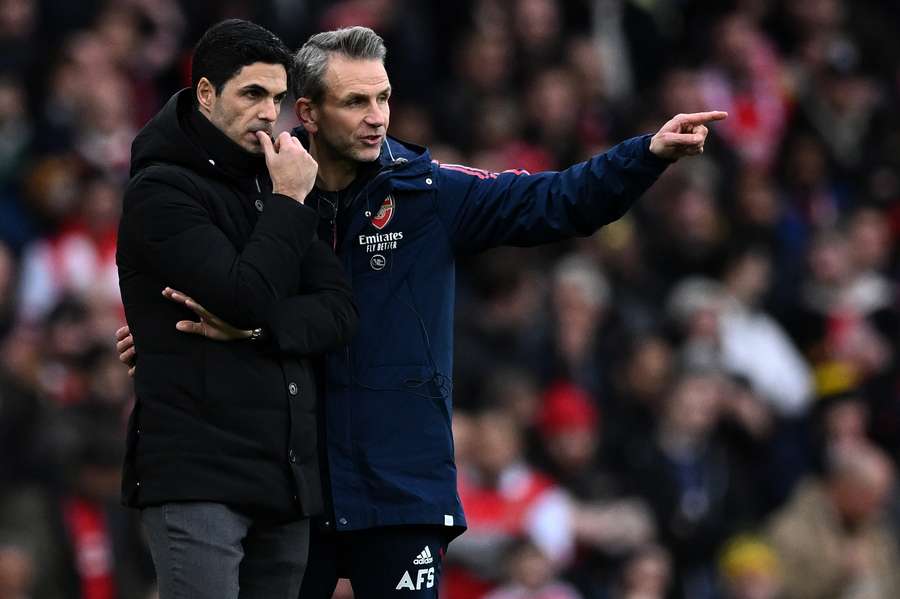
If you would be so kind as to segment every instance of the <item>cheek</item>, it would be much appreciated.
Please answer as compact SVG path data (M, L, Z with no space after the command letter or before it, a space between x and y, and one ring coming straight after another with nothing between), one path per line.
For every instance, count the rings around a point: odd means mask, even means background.
M220 120L225 126L226 130L232 130L236 127L236 123L240 120L241 115L240 112L231 107L220 105L219 108L219 116Z

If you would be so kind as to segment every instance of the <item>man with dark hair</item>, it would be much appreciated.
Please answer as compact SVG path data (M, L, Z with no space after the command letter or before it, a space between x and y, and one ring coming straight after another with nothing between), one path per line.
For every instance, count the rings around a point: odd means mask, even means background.
M316 239L317 214L303 203L314 184L317 165L295 137L283 132L274 142L270 138L293 64L292 55L275 35L252 23L232 19L211 27L199 42L194 53L192 88L179 91L137 136L132 147L132 167L120 224L117 258L123 303L142 366L135 371L136 404L130 420L123 483L124 502L140 509L156 569L161 599L184 597L218 599L297 597L307 558L310 518L323 508L317 451L315 355L344 345L352 335L357 315L345 276L330 247ZM205 314L198 324L185 320L194 304L179 305L187 293L231 324ZM205 336L181 335L179 331L206 332Z
M446 545L466 527L457 491L450 417L455 256L501 245L530 246L594 232L602 225L620 217L674 159L701 153L708 132L705 123L726 118L722 111L675 116L656 133L627 140L606 152L561 172L530 174L520 170L497 173L432 161L428 150L387 137L391 86L384 65L385 49L382 39L369 28L355 27L313 35L297 54L297 70L292 88L297 98L295 110L302 125L294 133L308 137L310 151L320 167L312 199L322 217L320 236L330 239L349 274L360 311L360 330L346 350L329 354L324 424L327 442L326 470L332 504L312 534L309 574L303 582L302 599L329 599L339 577L350 577L357 599L436 597Z

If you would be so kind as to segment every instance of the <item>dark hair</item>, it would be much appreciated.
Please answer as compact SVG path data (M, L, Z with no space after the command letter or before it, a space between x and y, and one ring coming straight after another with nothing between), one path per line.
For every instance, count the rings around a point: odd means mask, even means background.
M307 97L316 102L320 101L324 93L324 78L330 55L339 54L351 59L385 61L386 49L382 38L371 29L360 26L356 26L314 34L300 49L295 56L296 69L292 91L296 98Z
M280 64L284 66L289 80L293 71L294 59L289 49L277 36L268 30L254 23L238 19L230 19L215 24L205 32L195 47L192 59L191 70L193 96L196 103L196 91L199 80L205 76L213 85L219 95L227 82L245 66L259 62L267 64Z

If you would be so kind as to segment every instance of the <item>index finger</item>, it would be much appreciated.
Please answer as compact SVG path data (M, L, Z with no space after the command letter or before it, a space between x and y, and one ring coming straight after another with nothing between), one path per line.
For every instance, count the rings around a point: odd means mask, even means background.
M130 328L126 325L116 330L116 341L120 341L124 339L130 335Z
M709 111L705 112L702 112L686 114L682 116L682 123L693 124L702 124L715 121L723 120L728 117L728 113L723 111Z
M255 133L266 157L268 158L275 154L275 151L273 147L272 140L266 132L260 130Z

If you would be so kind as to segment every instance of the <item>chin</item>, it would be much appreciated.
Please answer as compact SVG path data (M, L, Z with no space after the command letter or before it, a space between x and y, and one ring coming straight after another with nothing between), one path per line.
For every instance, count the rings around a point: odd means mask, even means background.
M354 157L355 160L359 162L372 162L376 161L379 157L381 152L381 148L379 147L377 148L366 148L358 151Z

